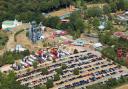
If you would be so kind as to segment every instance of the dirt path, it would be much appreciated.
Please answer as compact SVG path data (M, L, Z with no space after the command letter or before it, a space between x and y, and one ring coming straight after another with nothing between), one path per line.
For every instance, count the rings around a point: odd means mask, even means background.
M15 28L14 27L14 31L9 37L9 39L6 45L6 50L10 50L10 49L15 47L16 43L14 40L14 34L19 31L23 29L25 29L29 27L28 24L24 24L20 26L19 26Z
M23 47L33 50L35 46L33 43L32 45L32 43L26 36L26 31L25 31L21 32L21 33L17 35L16 40L17 40L17 44L21 44Z
M71 7L66 7L68 8L61 9L57 11L50 12L48 15L51 16L61 16L67 14L65 13L70 13L76 10L77 9L73 6L69 6Z
M128 84L124 84L126 85L123 85L119 87L115 88L116 89L128 89Z

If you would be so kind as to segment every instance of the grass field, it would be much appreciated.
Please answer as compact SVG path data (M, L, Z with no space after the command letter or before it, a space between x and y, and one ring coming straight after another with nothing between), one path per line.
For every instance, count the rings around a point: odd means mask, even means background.
M49 13L48 16L61 16L67 13L75 11L76 8L73 6L68 7L63 9L57 10L59 11L54 11Z

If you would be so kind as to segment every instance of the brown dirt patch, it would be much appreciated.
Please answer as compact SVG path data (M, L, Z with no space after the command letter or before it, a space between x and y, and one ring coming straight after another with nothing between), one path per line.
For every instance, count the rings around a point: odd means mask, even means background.
M121 86L117 88L114 89L128 89L128 84L126 84Z

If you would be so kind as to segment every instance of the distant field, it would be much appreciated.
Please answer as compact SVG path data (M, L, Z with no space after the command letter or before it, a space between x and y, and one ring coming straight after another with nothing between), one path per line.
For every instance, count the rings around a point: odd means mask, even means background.
M89 4L88 3L87 8L93 7L97 7L97 6L101 8L105 5L107 4L105 3L101 4Z
M76 8L74 6L70 6L70 7L58 10L59 11L54 11L49 13L48 16L61 16L67 13L74 11ZM93 7L99 6L101 9L106 3L103 4L88 4L87 6L88 8Z
M58 10L59 11L54 11L49 13L48 15L51 16L61 16L67 13L71 12L75 10L75 7L74 6L70 6L70 7Z

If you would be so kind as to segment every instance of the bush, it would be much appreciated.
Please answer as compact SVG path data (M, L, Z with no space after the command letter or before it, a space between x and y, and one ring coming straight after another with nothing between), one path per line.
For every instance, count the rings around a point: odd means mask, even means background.
M62 69L66 69L67 67L67 65L65 64L63 64L61 65Z
M59 68L55 70L58 74L63 74L63 72L62 68Z
M53 80L49 79L48 79L46 83L47 89L51 88L55 85L53 85Z
M47 75L48 73L48 69L46 68L42 68L42 73L43 75Z
M0 44L1 48L5 45L8 40L8 38L7 34L1 31L0 32Z
M8 51L3 54L0 58L0 64L2 65L7 64L11 64L15 62L15 60L21 59L26 56L29 55L29 50L26 50L22 52L17 52L13 51L15 52Z
M87 89L112 89L119 85L123 84L128 82L128 77L122 76L118 79L109 79L106 83L102 84L104 83L98 83L93 85L87 86Z
M77 68L73 70L73 74L75 75L79 75L79 69Z
M33 65L34 68L37 68L38 63L36 62L34 62Z
M97 17L101 16L103 12L101 8L97 7L92 7L87 9L87 13L88 17Z
M56 81L60 80L60 78L59 74L55 74L54 77L54 81Z
M73 51L74 54L79 53L77 49L74 49L74 53Z

